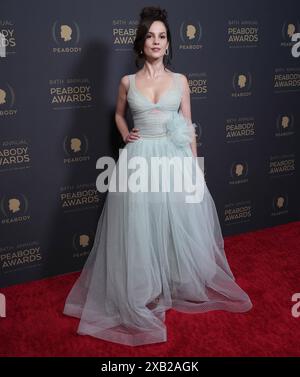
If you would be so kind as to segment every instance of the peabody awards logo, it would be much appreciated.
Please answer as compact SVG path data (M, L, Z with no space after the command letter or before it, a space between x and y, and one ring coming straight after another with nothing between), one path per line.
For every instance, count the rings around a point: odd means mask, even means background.
M88 153L88 139L86 135L76 134L77 135L70 136L66 136L63 142L63 148L64 152L67 157L64 158L64 163L67 164L75 163L80 162L85 162L90 160L90 155L86 154Z
M94 242L94 232L86 232L84 233L78 233L74 234L72 240L72 244L74 252L73 254L73 258L78 258L86 256L89 254Z
M292 39L293 35L293 34L298 33L300 32L300 24L298 20L290 20L284 22L281 27L281 41L280 46L283 47L288 47L288 48L292 47L293 43Z
M288 155L276 156L272 156L270 157L269 166L269 176L272 177L277 177L293 175L295 172L295 154L290 154Z
M242 48L257 47L258 45L259 35L258 20L229 20L227 28L227 40L229 48Z
M287 113L283 114L277 115L275 136L277 137L281 137L294 135L294 118L293 114L290 114Z
M1 197L0 202L0 208L2 217L1 224L7 224L24 222L30 220L29 207L28 199L25 195L21 193L22 194L13 194L9 196L8 195Z
M254 117L240 117L238 118L230 118L225 120L225 139L227 143L230 143L246 141L250 141L254 140L256 132L255 127L255 121Z
M230 175L232 179L229 182L229 184L238 184L247 183L248 181L248 166L247 162L243 161L238 161L240 162L234 162L231 166L230 171Z
M243 201L236 203L229 203L225 205L224 212L224 221L225 225L232 225L247 222L249 222L252 216L252 208L251 201L249 200L247 201Z
M179 49L182 50L198 50L203 48L203 44L201 44L201 42L203 35L203 29L201 24L199 20L191 20L189 21L182 21L180 27L179 34L180 32L180 40Z
M272 209L271 216L275 216L282 215L288 213L288 195L286 194L281 194L274 196L272 202Z
M252 95L251 89L252 87L252 76L250 72L235 72L233 76L232 81L233 93L231 94L233 98L247 97L251 95Z
M3 273L9 273L34 267L36 267L42 264L41 262L43 258L40 245L38 241L33 241L15 245L8 245L0 248L0 271Z
M207 99L208 95L208 81L207 74L204 72L200 73L191 73L187 75L188 82L190 90L191 98L194 99Z
M3 42L5 49L5 53L7 57L10 54L15 54L16 52L16 43L15 28L14 23L10 20L0 20L0 32L3 37Z
M275 69L273 80L274 84L274 93L298 92L300 88L300 68L298 67L291 67L293 68L287 67L289 68L279 68Z
M17 140L11 140L0 142L0 172L16 170L25 169L31 167L30 161L31 163L30 142L28 138L28 140L22 139Z
M115 51L131 51L135 39L138 22L137 20L116 19L112 19L112 41Z
M70 185L61 187L60 192L60 202L63 212L71 212L84 210L98 208L99 201L99 193L96 188L95 183L88 183L84 184Z
M71 20L69 21L55 21L52 26L52 39L56 46L52 48L52 52L56 54L64 54L77 53L81 53L82 49L79 44L80 38L80 29L78 23L75 21Z
M16 115L17 111L15 107L15 101L16 103L15 97L15 93L12 87L9 83L0 81L0 117L11 117Z
M88 78L69 78L67 79L57 79L49 80L49 86L50 102L52 106L53 110L60 110L82 108L87 108L91 107L92 95L91 86L90 82Z

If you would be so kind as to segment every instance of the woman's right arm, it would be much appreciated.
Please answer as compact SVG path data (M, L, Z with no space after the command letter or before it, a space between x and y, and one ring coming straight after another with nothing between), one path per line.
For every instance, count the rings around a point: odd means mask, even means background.
M127 94L129 87L129 77L126 75L121 78L119 86L116 106L115 119L116 124L124 142L126 143L137 139L140 137L135 132L139 129L134 128L132 129L133 133L129 132L127 122L125 116L126 116L127 102Z

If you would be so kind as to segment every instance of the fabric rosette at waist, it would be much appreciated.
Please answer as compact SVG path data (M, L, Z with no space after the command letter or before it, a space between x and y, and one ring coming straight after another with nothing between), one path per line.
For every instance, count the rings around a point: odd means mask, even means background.
M195 131L197 124L191 122L183 116L182 112L174 112L168 120L164 123L164 127L169 138L176 146L181 147L185 147L189 145L197 135Z

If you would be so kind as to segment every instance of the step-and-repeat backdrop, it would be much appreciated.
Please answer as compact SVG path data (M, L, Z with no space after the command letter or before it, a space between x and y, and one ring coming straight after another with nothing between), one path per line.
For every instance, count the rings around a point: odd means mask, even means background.
M185 74L189 80L193 122L198 124L197 137L198 155L203 156L207 184L215 201L224 236L236 234L299 220L299 189L296 159L299 150L300 90L300 58L296 56L300 49L292 36L300 31L300 3L296 1L234 1L161 1L157 4L140 1L61 0L43 1L33 0L21 1L11 0L0 4L0 31L6 45L6 54L0 58L0 228L0 287L80 270L92 248L97 223L107 194L96 190L96 179L99 174L95 164L98 158L107 154L116 160L123 145L114 121L115 107L119 82L123 75L136 72L134 61L133 44L140 11L146 5L159 5L167 9L172 36L173 54L171 70ZM132 124L130 110L127 115L130 128Z

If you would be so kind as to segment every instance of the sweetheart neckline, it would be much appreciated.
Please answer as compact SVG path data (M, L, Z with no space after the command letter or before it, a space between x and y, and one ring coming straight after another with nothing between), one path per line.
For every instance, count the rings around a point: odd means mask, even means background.
M175 82L175 74L171 70L172 76L171 84L168 89L163 92L160 96L159 100L157 102L153 102L147 97L142 93L140 91L137 87L135 77L136 79L136 74L133 74L133 80L132 80L134 85L133 85L136 92L142 97L149 103L154 106L159 105L161 101L164 96L170 91L171 91Z

